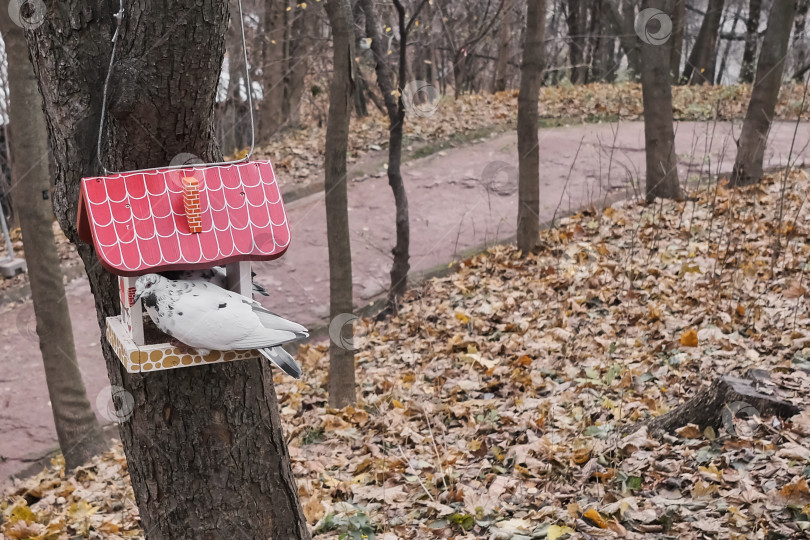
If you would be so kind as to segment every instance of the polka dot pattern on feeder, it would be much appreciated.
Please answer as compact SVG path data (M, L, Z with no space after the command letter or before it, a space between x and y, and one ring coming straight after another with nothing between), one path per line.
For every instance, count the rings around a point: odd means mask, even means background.
M118 357L129 373L139 373L172 369L199 364L208 364L221 363L259 358L261 354L256 350L240 351L212 351L204 356L188 352L166 344L138 346L130 339L118 317L107 318L107 326L106 336L117 357Z

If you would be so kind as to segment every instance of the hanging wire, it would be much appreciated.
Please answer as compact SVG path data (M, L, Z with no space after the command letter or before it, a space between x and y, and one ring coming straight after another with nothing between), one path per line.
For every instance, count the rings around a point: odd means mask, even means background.
M245 25L242 4L242 0L237 0L239 17L241 26L241 39L243 47L243 54L245 69L245 82L251 128L250 147L246 156L238 160L196 164L167 165L161 169L180 169L192 166L197 167L227 165L249 161L255 149L255 125L252 96L252 87L248 62ZM116 48L124 13L124 0L119 0L119 11L113 15L116 20L116 29L112 39L111 57L103 89L101 114L97 145L97 159L105 175L116 174L118 171L110 171L105 167L102 157L102 146L106 111L108 88L115 59ZM127 172L143 172L153 170L153 168L135 170Z

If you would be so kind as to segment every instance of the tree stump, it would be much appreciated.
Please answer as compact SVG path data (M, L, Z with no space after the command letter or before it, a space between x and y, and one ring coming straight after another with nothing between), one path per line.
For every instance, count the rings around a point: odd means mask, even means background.
M692 398L665 414L640 423L628 425L621 429L623 436L631 433L646 425L651 435L659 435L665 432L670 432L689 423L698 425L702 430L708 427L716 429L739 413L788 418L800 412L799 407L791 403L760 392L754 386L752 381L730 376L718 377L710 386L698 391Z

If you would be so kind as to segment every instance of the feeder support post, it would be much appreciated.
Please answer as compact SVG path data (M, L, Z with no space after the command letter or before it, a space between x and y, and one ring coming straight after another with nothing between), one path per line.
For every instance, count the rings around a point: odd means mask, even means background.
M252 290L253 292L251 266L251 262L239 262L226 265L226 278L227 286L229 290L252 299Z

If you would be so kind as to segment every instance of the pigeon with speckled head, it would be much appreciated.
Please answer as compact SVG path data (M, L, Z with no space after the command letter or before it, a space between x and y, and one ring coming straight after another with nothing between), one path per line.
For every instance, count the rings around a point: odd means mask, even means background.
M205 356L212 350L223 351L255 349L289 375L297 379L301 377L302 371L292 356L279 345L307 337L309 332L303 326L272 313L256 301L203 280L182 281L169 279L157 274L148 274L137 278L135 300L140 300L147 313L158 328L181 343L197 350L198 354Z

